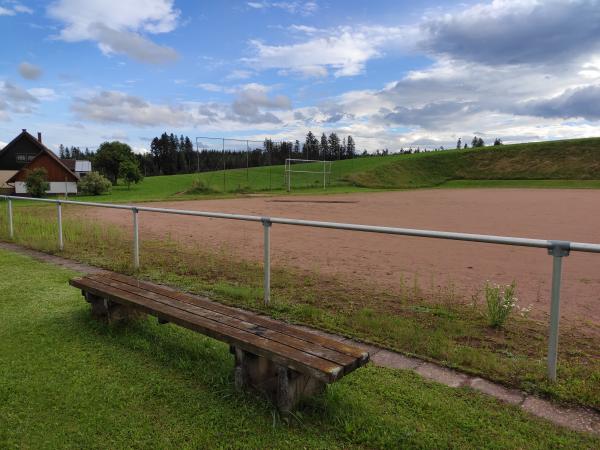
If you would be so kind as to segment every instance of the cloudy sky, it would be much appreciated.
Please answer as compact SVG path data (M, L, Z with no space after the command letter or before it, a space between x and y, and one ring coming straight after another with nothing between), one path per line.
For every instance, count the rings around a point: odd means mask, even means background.
M256 1L110 0L58 0L53 2L0 0L0 145L11 140L23 128L44 134L45 143L54 148L60 144L94 148L106 140L123 140L139 151L149 146L149 139L164 131L191 136L218 136L248 138L301 139L307 130L354 135L359 149L410 146L453 146L459 136L470 141L474 133L489 141L497 137L513 142L600 135L600 0L505 0L474 2L374 0Z

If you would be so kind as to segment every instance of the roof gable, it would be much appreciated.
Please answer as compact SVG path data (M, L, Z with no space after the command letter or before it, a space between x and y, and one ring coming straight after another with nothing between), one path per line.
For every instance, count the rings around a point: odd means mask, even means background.
M7 145L0 153L0 157L9 145L17 145L15 143L22 139L27 139L34 143L40 150L40 152L14 175L6 182L13 182L22 178L26 171L42 166L40 163L40 158L49 158L58 169L58 170L63 172L73 181L79 180L79 176L72 170L63 163L57 155L41 143L24 129L23 132Z
M23 129L21 133L18 135L5 146L0 151L0 157L9 152L16 144L22 140L26 140L31 143L38 148L40 152L45 150L50 151L49 149L40 142L37 139L24 129Z

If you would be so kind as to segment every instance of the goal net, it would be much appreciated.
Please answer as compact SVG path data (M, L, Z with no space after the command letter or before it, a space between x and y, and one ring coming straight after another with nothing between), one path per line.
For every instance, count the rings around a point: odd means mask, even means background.
M287 187L287 191L290 192L294 181L302 181L305 186L313 186L317 185L322 186L324 190L330 182L332 161L322 160L314 160L287 158L285 161L284 181Z

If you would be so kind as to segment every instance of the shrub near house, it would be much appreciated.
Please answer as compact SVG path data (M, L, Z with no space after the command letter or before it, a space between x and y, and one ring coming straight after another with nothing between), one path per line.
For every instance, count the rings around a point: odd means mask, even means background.
M106 193L110 191L112 185L110 181L106 178L97 172L91 172L78 183L78 187L82 194L91 195L100 195Z
M28 193L33 197L40 198L48 191L50 186L47 180L47 172L44 167L40 167L27 172L27 175L25 181L25 185Z

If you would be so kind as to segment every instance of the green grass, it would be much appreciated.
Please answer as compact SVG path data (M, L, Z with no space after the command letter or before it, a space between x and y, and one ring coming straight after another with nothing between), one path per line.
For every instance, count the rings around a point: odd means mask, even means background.
M453 180L442 183L438 188L517 188L550 189L600 189L600 180L535 180Z
M0 333L0 448L11 448L404 448L597 448L600 444L597 438L567 431L527 415L515 407L506 405L464 388L454 389L425 381L412 373L366 366L329 387L325 395L306 401L290 424L283 422L265 400L250 394L238 394L233 390L232 359L226 345L172 325L159 326L153 318L125 325L109 326L93 321L80 293L66 284L75 273L5 251L0 251L0 314L3 324Z
M322 189L322 175L297 173L292 174L292 194L361 192L367 190L429 188L433 187L450 188L485 187L600 188L600 138L506 145L495 147L401 155L366 157L333 162L327 190ZM141 183L128 188L123 185L115 186L110 194L89 197L83 196L77 198L82 200L124 202L135 202L159 200L179 200L267 193L282 194L286 192L284 165L178 175L146 177ZM293 166L299 170L321 170L321 166L312 163ZM202 181L202 189L194 189L194 182Z
M362 187L404 189L440 186L445 187L456 187L448 182L457 182L459 186L484 186L487 181L501 186L505 180L509 180L519 187L537 183L547 183L544 187L570 187L581 179L590 183L583 187L598 187L600 178L600 138L583 139L507 145L495 147L415 154L404 157L385 165L348 175L346 179ZM557 186L552 183L556 181L563 181ZM552 180L549 184L546 180Z
M310 272L299 273L274 266L272 277L272 304L267 307L262 304L262 269L260 265L235 259L225 250L212 253L191 243L184 246L168 239L157 240L147 236L141 236L141 277L177 286L190 291L207 295L221 302L263 312L291 322L302 323L355 338L426 359L566 403L586 405L600 410L600 344L598 333L586 335L584 323L577 330L562 325L559 352L558 383L546 381L547 324L512 316L502 330L490 329L480 306L472 304L470 293L458 292L450 286L437 287L436 279L426 286L399 278L400 293L388 292L377 286ZM131 274L131 237L123 229L72 219L68 207L64 209L65 246L63 256ZM55 215L54 207L15 207L16 243L52 253L57 252ZM5 215L0 213L0 239L7 239Z

